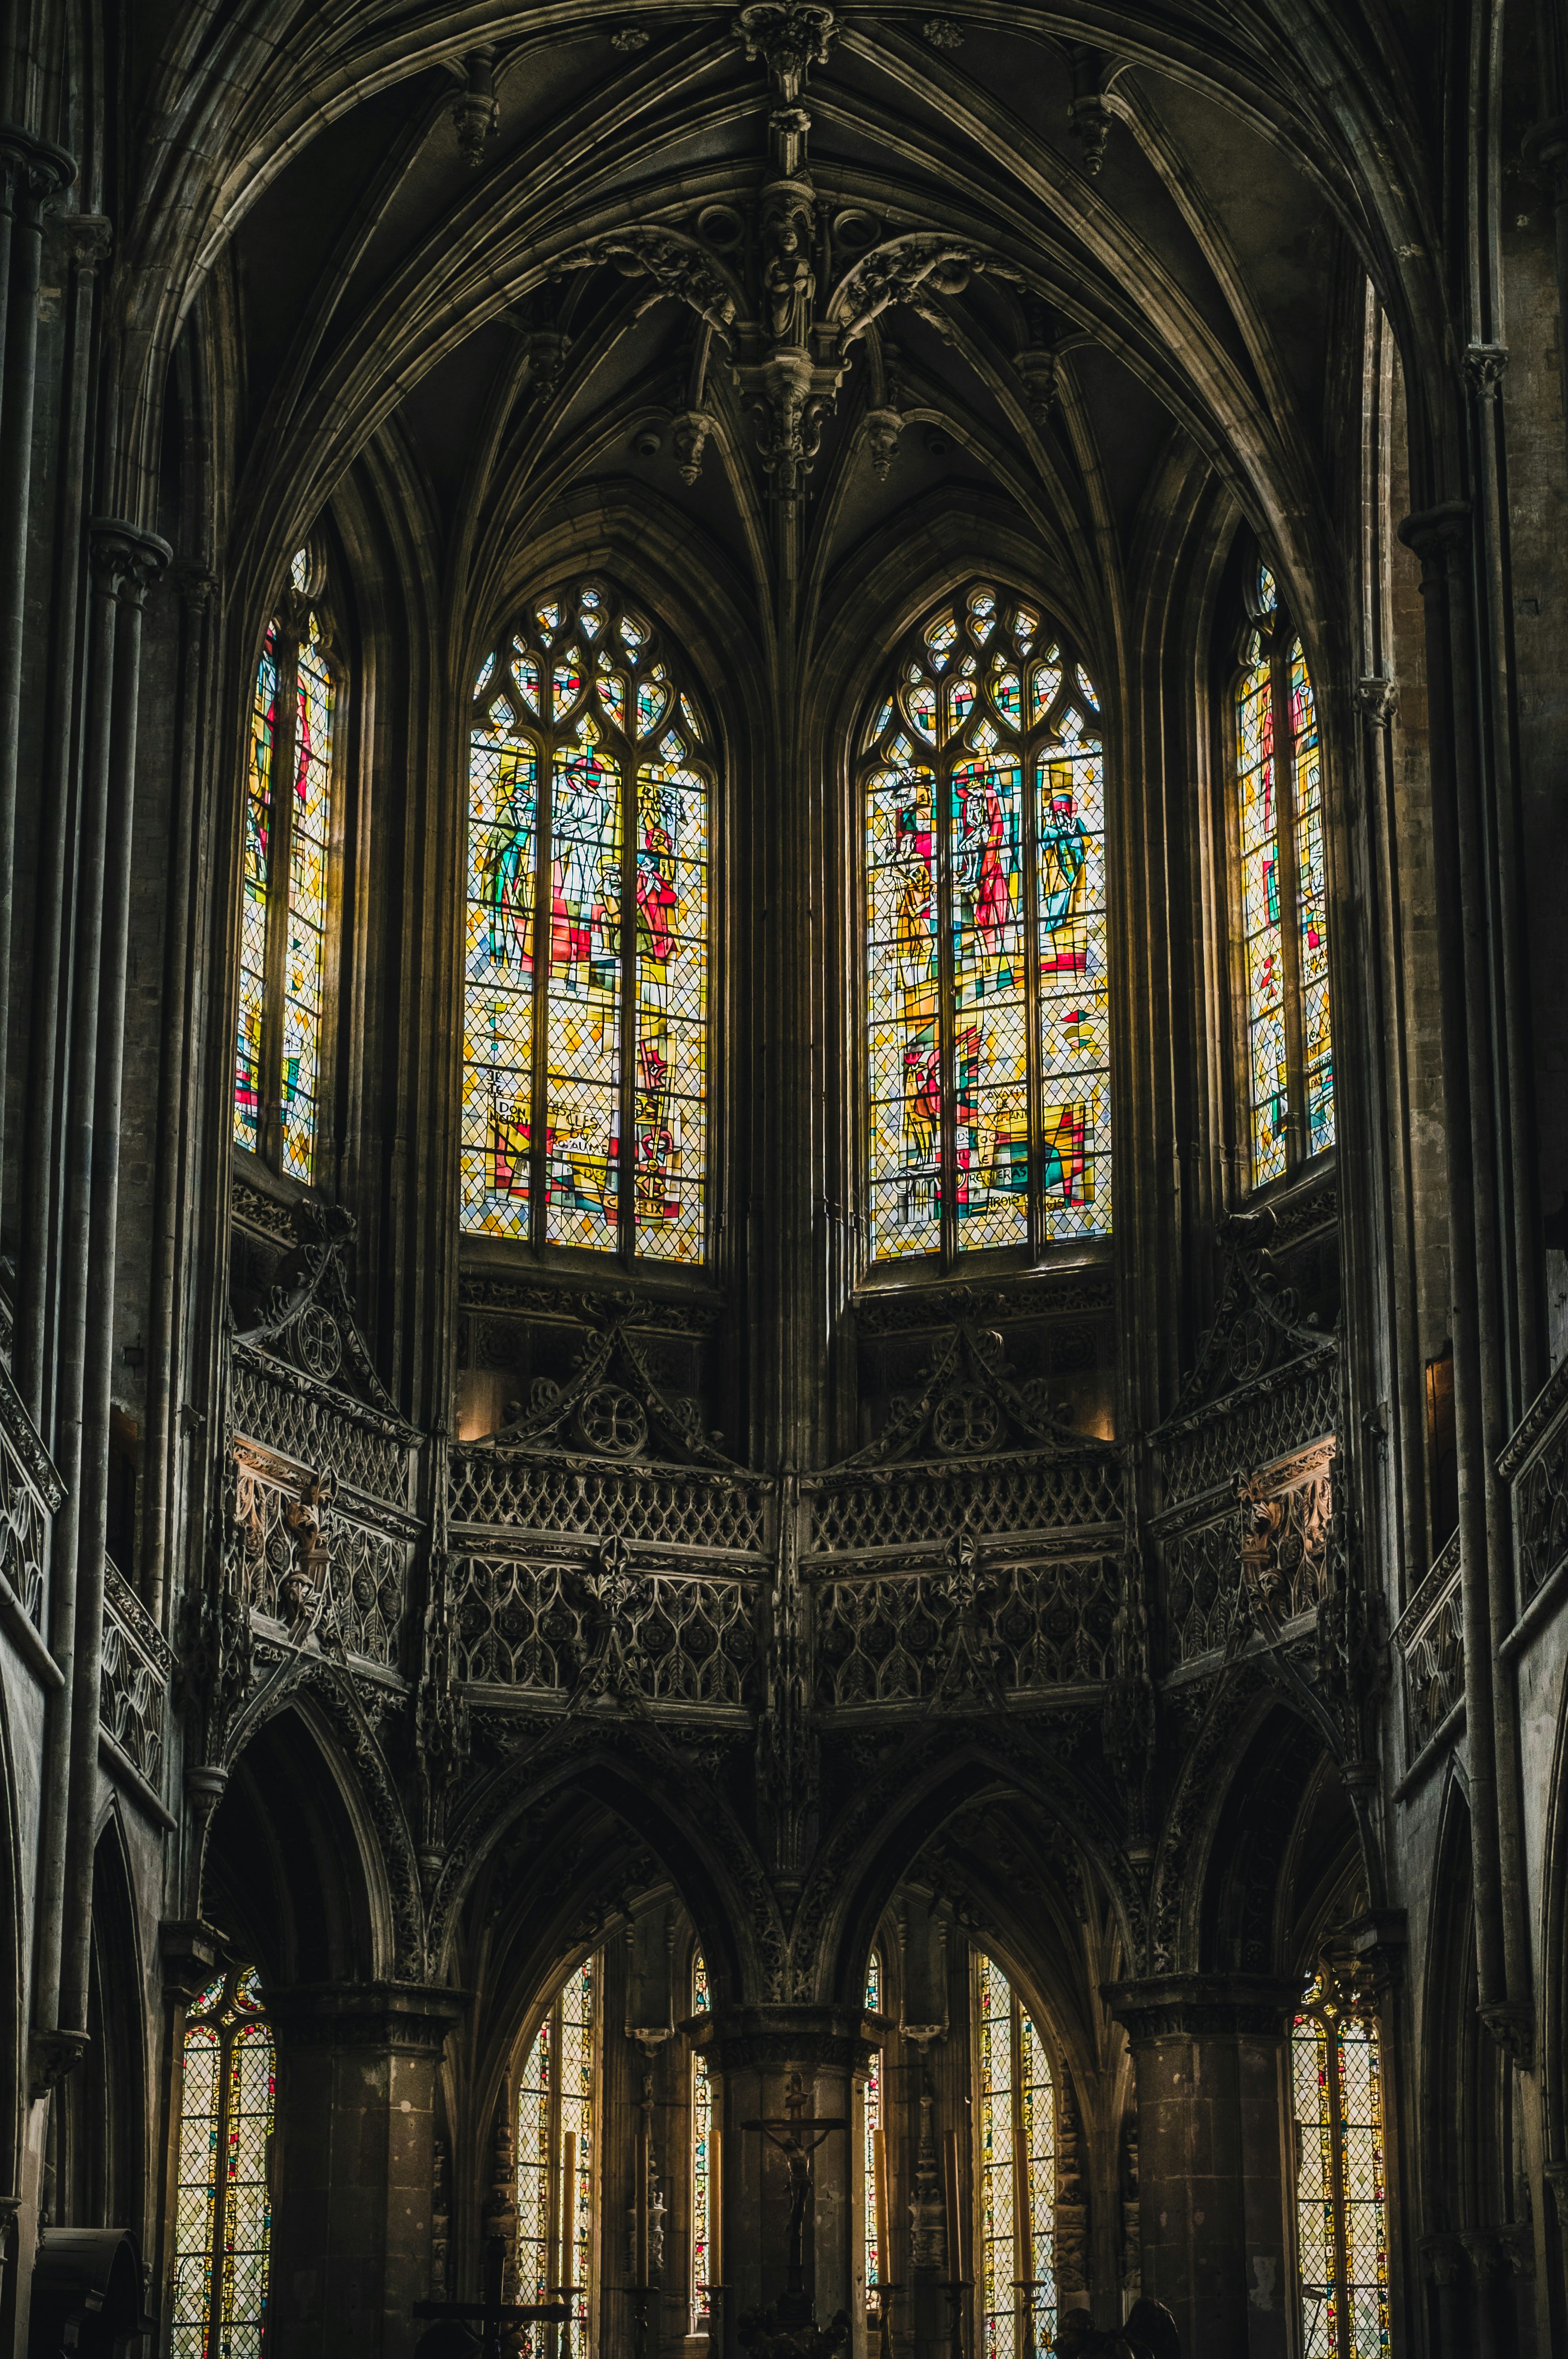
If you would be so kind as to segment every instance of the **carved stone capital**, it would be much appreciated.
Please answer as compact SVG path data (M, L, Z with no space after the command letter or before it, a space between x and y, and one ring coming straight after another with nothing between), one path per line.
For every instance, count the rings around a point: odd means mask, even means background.
M748 62L762 61L778 95L788 106L797 103L811 65L826 65L838 28L833 9L816 0L750 0L735 18L735 36L742 41Z
M91 2043L87 2031L57 2027L47 2030L34 2030L29 2042L28 2060L29 2094L35 2102L46 2098L73 2071Z
M1163 2038L1217 2037L1238 2034L1282 2038L1302 1995L1299 1983L1292 1979L1237 1973L1195 1974L1169 1973L1101 1985L1101 1994L1114 2017L1123 2023L1135 2048Z
M108 261L113 249L113 223L107 215L93 213L65 214L58 223L58 234L68 251L71 265L84 276L92 276Z
M672 420L672 442L677 471L683 483L691 486L697 480L707 442L715 424L714 417L702 409L694 408L678 412Z
M36 206L73 183L77 175L77 160L65 149L16 124L0 124L0 169L13 176L19 192Z
M1449 500L1425 511L1411 512L1398 526L1398 538L1417 555L1422 566L1423 582L1444 571L1451 557L1462 554L1468 547L1471 527L1471 506L1466 500Z
M213 1979L222 1962L224 1937L213 1927L200 1919L166 1919L159 1926L159 1948L165 1993L186 2006Z
M1463 362L1464 374L1469 386L1485 400L1492 398L1508 365L1509 354L1508 346L1491 342L1473 342L1466 348Z
M191 560L177 560L169 568L168 579L187 610L193 614L204 613L217 586L217 577L211 570Z
M138 609L145 602L146 592L169 564L174 554L168 543L159 536L121 518L93 517L89 526L90 555L93 572L101 586L112 596Z
M1365 675L1357 679L1354 691L1356 704L1369 725L1376 730L1387 727L1394 718L1399 704L1400 684L1397 679L1383 675Z
M1530 2070L1533 2061L1534 2041L1534 2009L1528 2001L1500 2001L1477 2009L1482 2020L1497 2045L1522 2070Z
M1465 2264L1464 2248L1458 2236L1454 2234L1438 2234L1422 2238L1420 2250L1425 2273L1439 2288L1450 2288L1461 2280Z
M1543 2175L1553 2201L1560 2228L1568 2229L1568 2158L1547 2159L1543 2167Z
M300 1984L268 1988L267 2007L282 2045L294 2048L370 2049L438 2057L449 2035L466 2013L469 1995L450 1988L384 1980L373 1983Z

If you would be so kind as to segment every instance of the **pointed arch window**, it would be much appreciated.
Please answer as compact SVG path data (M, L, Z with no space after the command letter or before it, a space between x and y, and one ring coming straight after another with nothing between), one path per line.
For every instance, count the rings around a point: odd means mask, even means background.
M717 2188L713 2087L705 2054L695 2049L692 2058L691 2121L691 2314L693 2333L708 2332L710 2315L708 2295L710 2283L715 2282L712 2264L714 2217ZM693 1960L693 2012L708 2012L710 2001L705 1962L699 1951Z
M708 1255L709 868L714 737L682 661L648 618L600 583L566 587L536 604L483 662L475 683L470 763L461 1223L470 1232L667 1264L698 1266Z
M873 2294L880 2310L882 2288L891 2276L891 2257L884 2248L888 2199L883 2115L883 2050L871 2049L866 2074L863 2107L864 2286L868 2308L871 2308ZM872 1949L868 1961L864 2005L869 2013L881 2013L882 1963L880 1951Z
M1258 567L1234 702L1236 821L1246 1015L1245 1096L1252 1185L1262 1186L1332 1146L1336 1136L1332 1014L1329 974L1322 763L1314 695L1300 637L1284 612L1270 569Z
M233 1116L233 1139L289 1177L309 1183L317 1178L328 973L329 878L333 796L333 745L341 693L322 598L325 568L308 549L295 553L283 607L266 626L252 692L245 799Z
M1043 2359L1053 2346L1058 2311L1055 2270L1055 2099L1050 2062L1039 2030L1004 1970L978 1951L973 1956L979 2146L978 2180L984 2359Z
M276 2054L256 1970L239 1966L213 1979L188 2010L181 2058L180 2105L169 2352L176 2359L261 2359L267 2316Z
M1309 1984L1292 2033L1297 2245L1303 2359L1385 2359L1390 2347L1387 2199L1379 2038L1369 1995L1327 1962Z
M1088 673L1056 625L992 586L979 582L932 614L906 642L865 729L859 776L865 863L869 1236L873 1263L931 1256L947 1266L960 1253L990 1247L1032 1251L1108 1233L1111 1225L1109 1044L1104 768L1099 698Z
M531 2304L569 2299L574 2311L570 2347L581 2359L589 2345L595 2266L595 2203L600 2038L600 1957L589 1957L561 1985L537 2030L520 2076L517 2093L517 2270L520 2302ZM559 2351L567 2329L552 2325L546 2328L546 2354Z

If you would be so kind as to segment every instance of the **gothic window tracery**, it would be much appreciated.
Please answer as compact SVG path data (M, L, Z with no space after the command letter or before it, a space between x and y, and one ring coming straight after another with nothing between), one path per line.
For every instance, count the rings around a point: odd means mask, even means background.
M239 1966L213 1978L188 2010L181 2060L180 2108L169 2351L178 2359L261 2359L267 2311L271 2207L271 2151L275 2088L275 2050L256 1970Z
M982 2300L984 2359L1041 2359L1053 2347L1057 2314L1055 2267L1055 2093L1049 2059L1037 2026L1005 1972L984 1953L973 1952L979 2144L976 2180L980 2231L976 2245Z
M285 598L265 631L251 701L244 813L232 1138L291 1178L310 1183L317 1175L324 1015L328 984L329 880L333 783L333 740L341 693L322 598L325 568L308 548L294 555Z
M1110 1232L1109 1027L1102 723L1098 690L1063 633L1030 604L982 582L943 604L909 636L863 734L860 778L865 868L869 1229L873 1263L997 1248L1033 1252Z
M1245 1085L1251 1184L1261 1187L1332 1146L1336 1136L1334 1057L1328 956L1322 762L1314 695L1302 644L1281 603L1273 574L1260 564L1252 585L1241 670L1234 696L1236 818L1246 1015Z
M1387 2211L1380 2044L1370 1997L1326 1962L1308 1984L1294 2025L1292 2047L1295 2134L1295 2185L1298 2275L1303 2359L1384 2359L1390 2348Z
M681 1266L702 1264L708 1238L709 870L715 740L681 660L650 620L605 585L587 581L539 600L483 662L475 683L470 763L460 1223L469 1232Z
M597 1953L585 1960L563 1983L536 2031L517 2083L517 2274L520 2301L529 2305L569 2299L573 2310L571 2349L581 2356L589 2346L594 2287L600 1959ZM549 2350L558 2350L565 2328L547 2328Z

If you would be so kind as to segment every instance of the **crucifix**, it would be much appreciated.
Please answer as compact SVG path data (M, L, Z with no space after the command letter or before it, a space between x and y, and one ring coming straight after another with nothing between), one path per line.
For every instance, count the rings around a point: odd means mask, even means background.
M814 2304L805 2287L804 2237L806 2218L813 2184L813 2158L831 2132L849 2128L846 2117L806 2118L806 2099L801 2073L792 2074L786 2093L784 2116L756 2119L741 2124L742 2129L761 2131L784 2156L790 2184L786 2288L775 2304L779 2324L784 2327L810 2323Z
M478 2303L426 2301L413 2305L414 2319L449 2322L456 2331L466 2325L480 2329L479 2359L503 2359L503 2330L543 2322L567 2322L572 2316L570 2303L531 2305L509 2304L502 2300L505 2247L500 2238L492 2238L486 2247L481 2299ZM416 2351L430 2359L453 2359L463 2347L455 2330L449 2343L434 2331L422 2338Z

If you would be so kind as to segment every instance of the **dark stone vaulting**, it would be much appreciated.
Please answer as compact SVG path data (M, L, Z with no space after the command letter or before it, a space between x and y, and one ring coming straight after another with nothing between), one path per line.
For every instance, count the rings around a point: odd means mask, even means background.
M319 2359L526 2352L529 2359L1546 2359L1568 2340L1568 32L1560 0L16 0L0 30L0 2355Z

